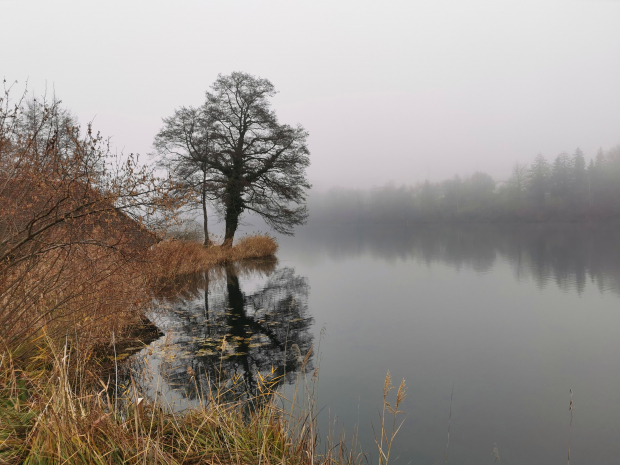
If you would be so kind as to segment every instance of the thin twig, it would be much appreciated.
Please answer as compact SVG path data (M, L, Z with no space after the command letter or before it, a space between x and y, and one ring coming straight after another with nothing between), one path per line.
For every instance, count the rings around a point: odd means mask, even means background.
M572 430L573 410L572 389L570 389L570 402L569 406L570 414L569 435L568 446L568 460L567 464L570 465L570 451L572 435Z
M115 372L116 377L115 386L115 414L117 413L118 409L117 410L118 396L118 372L117 355L115 345L115 334L113 330L112 335L112 340L114 352Z
M448 462L449 440L450 436L451 416L452 402L453 398L454 384L453 384L452 388L450 405L449 416L449 421L447 438L446 455L446 465Z

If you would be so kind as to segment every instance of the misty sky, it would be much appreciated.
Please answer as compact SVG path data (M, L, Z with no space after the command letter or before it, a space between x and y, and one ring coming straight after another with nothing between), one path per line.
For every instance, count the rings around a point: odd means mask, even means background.
M273 103L282 122L303 124L309 132L312 165L308 173L315 186L368 187L392 182L412 184L425 179L438 180L483 169L498 179L505 179L515 161L530 162L539 151L549 158L580 146L589 158L599 149L620 144L620 1L402 1L148 1L65 2L55 1L0 0L0 76L29 86L36 93L53 90L83 123L93 119L96 127L123 151L147 154L163 117L171 115L176 106L201 104L207 88L219 74L239 70L270 79L279 91Z

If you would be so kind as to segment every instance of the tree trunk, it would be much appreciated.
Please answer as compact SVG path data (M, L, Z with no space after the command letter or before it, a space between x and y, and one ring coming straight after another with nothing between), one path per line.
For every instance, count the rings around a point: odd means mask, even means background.
M205 316L207 329L207 333L210 337L211 331L209 313L209 272L208 270L204 272L205 284L204 283L205 300Z
M204 234L204 241L203 246L210 246L212 245L211 241L209 237L208 226L208 219L206 203L206 171L203 171L202 197L203 220Z
M225 229L224 246L231 247L233 243L234 235L238 226L238 220L239 214L234 207L231 206L227 207L225 222L226 220Z
M203 222L204 228L204 241L203 245L205 246L209 246L213 245L209 237L208 226L208 221L206 205L205 206L203 202L203 218L204 224Z
M224 246L231 247L233 243L234 235L237 229L239 217L242 210L242 206L243 202L239 188L234 181L230 181L225 196L226 207L225 222L225 229Z

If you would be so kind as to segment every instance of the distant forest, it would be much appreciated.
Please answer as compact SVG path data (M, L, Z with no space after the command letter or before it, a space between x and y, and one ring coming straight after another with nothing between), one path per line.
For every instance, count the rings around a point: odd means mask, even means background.
M534 222L553 221L587 221L620 218L620 145L606 151L600 149L594 158L588 161L579 148L573 154L561 153L551 162L539 153L530 165L516 163L509 178L504 181L497 181L484 172L477 172L466 178L456 177L440 182L426 182L411 186L400 186L390 185L364 190L336 188L324 193L313 193L310 199L311 222L336 222L343 223L366 222L375 223L398 222L489 222L512 221Z

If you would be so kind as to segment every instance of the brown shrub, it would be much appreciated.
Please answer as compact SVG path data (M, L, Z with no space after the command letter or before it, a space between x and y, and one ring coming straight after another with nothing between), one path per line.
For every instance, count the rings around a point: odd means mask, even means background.
M148 271L144 263L100 247L84 245L82 247L60 248L22 263L18 266L2 270L0 278L0 320L4 329L0 336L6 347L20 351L32 349L31 343L44 334L54 339L67 338L79 344L83 352L88 352L96 346L108 345L113 331L120 338L126 328L139 322L141 314L150 300L146 284Z
M157 226L151 218L166 219L173 208L166 196L166 184L157 179L148 168L139 168L131 156L124 163L112 164L104 141L89 128L85 136L57 102L10 102L7 91L0 98L0 349L22 352L31 350L44 333L51 338L78 339L82 350L110 341L111 332L118 333L135 322L150 299L147 286L150 270L145 263L147 248L156 242L156 237L146 229Z

